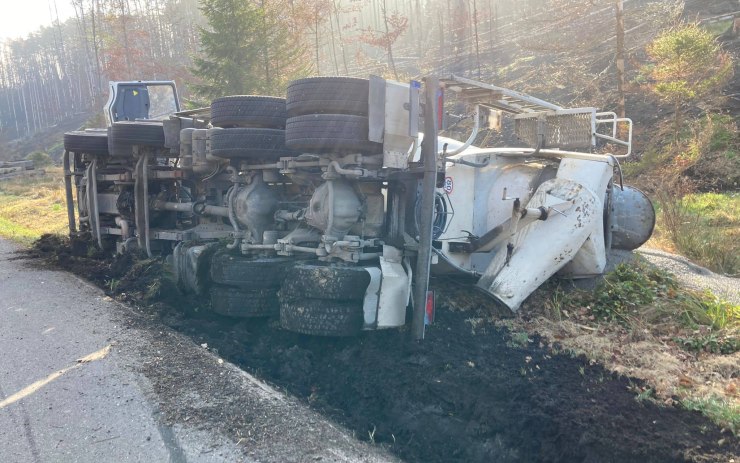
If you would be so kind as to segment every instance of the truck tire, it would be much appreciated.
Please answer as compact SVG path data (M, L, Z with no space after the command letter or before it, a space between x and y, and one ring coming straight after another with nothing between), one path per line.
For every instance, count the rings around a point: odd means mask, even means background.
M254 258L231 254L225 251L217 251L211 260L210 271L211 280L217 284L234 286L253 290L274 288L275 292L280 286L287 269L294 260L287 258Z
M64 134L64 147L66 151L73 152L78 154L101 155L108 155L108 134L104 131L72 131Z
M286 108L286 100L282 98L265 96L237 95L223 97L213 100L211 104L211 124L216 127L228 128L233 127L254 127L278 129L284 129L287 117Z
M318 153L326 152L339 153L353 153L374 154L382 152L382 144L368 141L368 117L338 114L314 114L288 118L286 126L285 135L286 146L294 150Z
M164 146L164 131L162 122L146 121L119 121L112 124L110 128L110 133L109 140L112 139L117 142L127 143L133 145L137 144L151 146Z
M280 321L281 327L289 331L318 336L353 336L360 333L363 323L363 312L362 301L328 301L324 299L304 299L292 301L282 301L280 305Z
M246 289L227 286L220 286L214 285L210 287L211 309L214 313L226 316L244 318L277 316L279 313L279 304L275 289Z
M341 267L322 265L315 263L300 263L287 270L281 287L280 296L283 301L298 300L303 298L318 299L330 301L360 301L360 306L370 282L370 274L362 267Z
M331 114L346 114L362 116L368 116L368 106L369 81L364 79L345 77L314 77L292 81L287 87L286 109L289 117L320 113Z
M147 146L158 148L164 148L165 139L163 126L162 122L140 121L119 121L112 124L108 131L108 149L111 156L120 157L132 156L132 150L134 145Z
M210 130L211 153L215 156L228 159L256 159L277 161L281 157L292 157L299 154L285 147L285 130L257 128L227 128L227 129Z

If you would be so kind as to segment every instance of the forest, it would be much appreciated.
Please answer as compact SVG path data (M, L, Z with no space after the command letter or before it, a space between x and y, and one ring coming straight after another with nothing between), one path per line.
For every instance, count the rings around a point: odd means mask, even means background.
M83 121L104 103L109 80L174 79L189 106L205 105L220 92L279 94L290 79L307 75L339 75L362 76L377 74L403 80L431 73L444 74L455 73L505 85L514 82L519 90L543 93L567 105L592 100L606 105L617 86L617 53L626 60L626 83L638 75L644 47L663 28L677 21L685 10L683 0L458 0L264 0L249 2L236 0L59 0L73 3L75 16L42 28L24 38L0 43L0 140L7 141L28 136L72 118ZM224 81L207 56L218 49L242 75L225 88L212 84ZM616 4L623 4L623 23L619 26ZM719 14L724 12L722 2L717 2ZM618 30L625 32L620 40Z

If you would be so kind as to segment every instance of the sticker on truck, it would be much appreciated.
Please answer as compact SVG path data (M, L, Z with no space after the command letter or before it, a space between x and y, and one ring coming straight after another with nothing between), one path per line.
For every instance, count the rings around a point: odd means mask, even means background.
M453 179L452 177L446 177L444 181L443 188L446 193L448 195L452 193L454 184Z

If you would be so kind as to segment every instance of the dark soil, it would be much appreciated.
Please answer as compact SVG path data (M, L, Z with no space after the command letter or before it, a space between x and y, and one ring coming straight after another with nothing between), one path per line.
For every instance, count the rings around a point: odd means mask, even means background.
M442 304L422 343L411 342L405 331L368 332L357 338L338 340L303 336L281 330L275 320L234 320L208 314L203 303L190 301L188 316L181 310L189 303L177 295L171 285L157 283L162 267L159 261L106 260L73 256L64 242L45 237L36 246L31 255L46 258L97 283L110 292L110 279L119 281L114 292L157 314L157 319L218 351L224 358L287 390L356 432L356 437L385 446L408 462L490 462L494 461L623 462L726 461L740 453L740 443L730 434L724 433L699 413L658 405L649 400L637 401L634 390L641 386L640 381L615 375L581 357L556 354L552 345L492 326L488 303L474 299L466 287L440 282L447 301L462 300L462 304ZM169 302L151 303L160 297Z

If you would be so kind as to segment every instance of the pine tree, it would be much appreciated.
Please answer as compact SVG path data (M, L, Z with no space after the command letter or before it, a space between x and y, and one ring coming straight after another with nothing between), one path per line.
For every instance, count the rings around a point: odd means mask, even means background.
M261 6L245 0L202 0L201 9L208 22L209 28L200 28L201 49L202 55L194 60L195 67L192 73L202 81L194 86L197 94L205 98L214 98L226 95L249 94L281 94L290 79L305 74L304 69L300 64L303 54L299 41L288 32L288 28L263 0Z
M663 100L673 105L675 132L680 132L682 111L683 107L720 89L733 74L733 61L731 55L723 50L713 35L696 24L687 24L665 31L646 48L653 65L647 68L653 81L653 91Z

